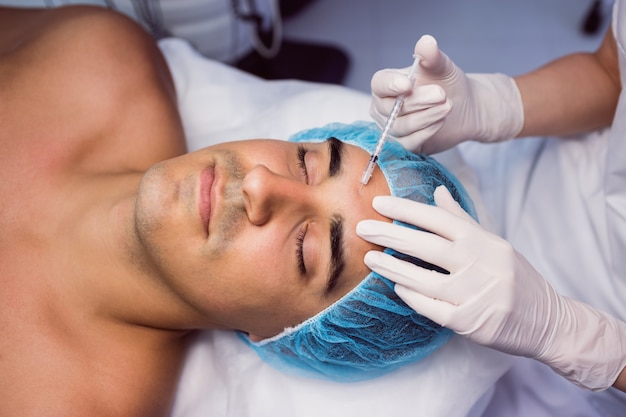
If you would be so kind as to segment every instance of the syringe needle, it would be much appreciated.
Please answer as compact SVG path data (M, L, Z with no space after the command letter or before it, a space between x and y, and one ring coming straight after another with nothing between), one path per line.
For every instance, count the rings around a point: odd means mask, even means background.
M361 188L369 182L379 156L386 141L390 134L390 131L397 118L404 101L405 94L401 94L396 99L391 112L384 126L383 130L374 150L372 153L366 168L363 173L361 179ZM416 69L419 63L420 57L419 55L414 55L414 61L410 69L408 76L409 80L413 81Z

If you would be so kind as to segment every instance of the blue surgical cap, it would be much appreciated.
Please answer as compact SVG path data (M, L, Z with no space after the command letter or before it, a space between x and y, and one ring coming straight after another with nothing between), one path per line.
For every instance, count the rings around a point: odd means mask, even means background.
M425 357L446 343L453 334L450 330L417 313L403 302L394 291L394 283L372 271L352 290L336 302L313 317L294 327L286 329L276 336L254 343L245 334L240 335L253 348L262 359L274 367L288 373L343 382L352 382L374 378ZM476 218L473 205L467 193L457 179L445 168L431 157L411 153L394 141L387 141L377 162L388 183L392 195L434 205L433 191L440 185L445 185L462 207ZM372 153L381 132L374 123L357 122L352 124L342 124L336 123L300 132L291 137L289 141L302 142L320 142L332 137ZM435 266L387 248L384 252L426 268L440 270Z

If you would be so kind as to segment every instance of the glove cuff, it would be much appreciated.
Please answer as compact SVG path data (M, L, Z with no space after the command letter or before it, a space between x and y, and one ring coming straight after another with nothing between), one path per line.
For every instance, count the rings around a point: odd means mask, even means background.
M626 365L626 324L609 315L594 309L589 305L562 296L563 312L558 323L557 336L549 350L552 354L545 354L537 358L548 365L556 372L582 388L594 391L600 391L611 387Z
M522 98L518 87L513 78L504 74L495 73L491 74L466 74L475 99L475 105L482 107L475 112L477 118L476 125L480 128L474 140L482 142L497 142L515 138L522 130L524 123L524 112Z

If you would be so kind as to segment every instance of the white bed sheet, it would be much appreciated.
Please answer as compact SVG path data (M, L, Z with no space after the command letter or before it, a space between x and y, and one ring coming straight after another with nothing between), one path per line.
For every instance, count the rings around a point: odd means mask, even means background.
M209 331L201 333L192 348L185 364L171 417L246 416L290 417L359 415L363 417L388 415L443 417L479 416L491 395L495 381L509 368L511 361L508 356L478 346L458 337L424 360L377 379L358 383L346 384L294 377L278 372L263 362L231 332ZM190 150L225 141L259 137L283 139L300 130L333 122L349 122L368 119L369 96L342 87L294 81L265 81L200 56L184 40L168 39L159 42L173 73ZM465 163L457 150L440 155L438 159L459 177L475 200L480 217L489 225L488 217L477 191L477 182L472 169Z

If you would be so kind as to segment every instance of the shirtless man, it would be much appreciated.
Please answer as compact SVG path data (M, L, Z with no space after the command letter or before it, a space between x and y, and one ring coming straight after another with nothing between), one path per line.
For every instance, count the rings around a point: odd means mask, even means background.
M73 6L46 10L0 8L0 156L2 205L0 211L0 393L0 416L167 416L185 353L194 329L228 328L242 330L257 338L269 337L329 306L369 272L362 262L364 252L374 246L357 238L354 232L358 219L379 217L370 206L373 195L390 193L384 178L378 171L359 197L355 186L369 155L357 148L324 143L308 147L305 155L300 155L297 144L279 141L256 142L252 153L249 142L230 143L187 154L171 76L156 44L133 20L103 8ZM342 265L330 256L328 218L347 213L342 230L347 254ZM330 269L341 272L330 289L327 276ZM337 164L338 156L351 163Z

